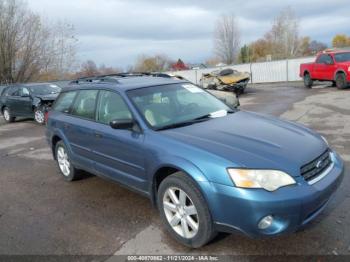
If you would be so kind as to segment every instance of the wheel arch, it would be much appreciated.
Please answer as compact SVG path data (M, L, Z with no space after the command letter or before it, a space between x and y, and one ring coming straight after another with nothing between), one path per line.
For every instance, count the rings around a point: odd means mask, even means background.
M207 202L206 195L203 191L199 183L197 182L208 182L208 180L205 176L200 169L193 164L186 160L181 161L179 164L177 159L177 163L169 162L163 164L154 169L154 170L151 174L152 176L149 190L150 190L151 201L153 206L157 207L157 194L159 186L164 179L169 176L177 172L182 172L195 183Z
M312 79L311 75L312 76L309 70L304 70L303 75L304 76L307 74L309 74Z
M0 112L3 114L4 109L7 107L5 104L3 104L0 109L1 111Z
M54 159L56 160L55 151L56 144L60 141L64 141L63 142L65 145L67 150L70 155L72 154L72 151L69 143L64 134L59 130L54 130L50 138L51 147Z
M56 146L59 141L62 141L61 137L55 134L52 138L51 141L51 147L54 159L56 160L56 154L55 150Z
M335 71L333 78L333 80L335 80L337 75L342 73L346 76L347 76L345 70L343 69L339 69Z

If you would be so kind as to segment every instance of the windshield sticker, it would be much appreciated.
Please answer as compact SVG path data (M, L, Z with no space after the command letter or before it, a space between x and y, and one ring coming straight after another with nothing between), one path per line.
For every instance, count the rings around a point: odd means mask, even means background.
M183 87L192 93L199 93L204 92L202 89L194 85L190 84L185 84L181 86L183 86Z

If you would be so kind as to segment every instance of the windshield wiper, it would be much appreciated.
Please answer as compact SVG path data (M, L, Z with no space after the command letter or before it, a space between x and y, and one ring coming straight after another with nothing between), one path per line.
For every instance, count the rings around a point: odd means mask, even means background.
M198 118L182 122L166 125L162 127L157 128L154 130L159 131L168 129L179 128L177 127L182 127L190 125L201 122L208 120L209 118Z
M182 122L172 124L163 126L156 129L154 130L158 131L175 128L186 126L196 123L205 121L213 118L213 114L217 113L218 112L213 112L190 120ZM225 111L229 114L236 112L232 110L227 110L229 111Z

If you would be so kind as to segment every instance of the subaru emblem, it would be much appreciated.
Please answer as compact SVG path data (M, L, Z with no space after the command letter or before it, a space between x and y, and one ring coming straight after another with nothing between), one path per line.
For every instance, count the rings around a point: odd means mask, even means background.
M320 168L323 162L323 160L319 160L316 164L316 168Z

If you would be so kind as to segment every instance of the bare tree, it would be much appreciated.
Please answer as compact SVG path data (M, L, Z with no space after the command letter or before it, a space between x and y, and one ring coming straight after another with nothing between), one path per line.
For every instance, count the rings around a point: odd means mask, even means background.
M51 74L51 77L60 78L64 72L68 72L75 58L75 46L74 29L65 23L58 24L51 27L38 15L32 12L24 1L20 0L0 0L0 82L26 82L39 79L43 75L47 75Z
M163 55L159 54L154 56L141 55L139 56L133 69L133 71L138 72L161 72L169 69L172 62L166 55Z
M73 78L90 77L102 75L106 75L119 73L123 71L119 68L111 67L106 67L103 63L99 68L93 60L88 60L84 62L83 62L80 67L80 70L76 72Z
M83 77L90 77L99 75L99 71L95 62L91 60L89 60L83 63L82 63L80 72L79 73L80 75L78 76Z
M289 7L285 8L287 9L282 10L278 16L275 19L273 23L272 28L266 35L265 38L270 41L272 45L271 55L275 58L280 59L284 58L295 57L298 51L300 42L299 35L299 20L296 15L294 11Z
M234 15L230 14L231 15L222 15L217 21L214 34L215 34L214 43L215 53L221 60L223 62L227 64L231 64L236 61L240 45L240 33L237 22Z
M99 66L98 70L100 75L107 75L121 73L123 70L121 68L113 67L109 67L103 64L100 66Z

